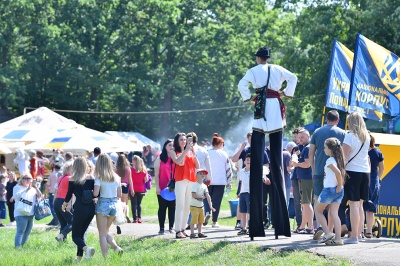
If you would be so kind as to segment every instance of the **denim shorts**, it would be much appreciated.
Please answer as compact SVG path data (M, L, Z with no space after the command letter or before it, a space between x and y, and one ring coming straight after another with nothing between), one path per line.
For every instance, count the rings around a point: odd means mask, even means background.
M97 214L101 214L105 216L116 216L116 205L118 201L118 198L102 198L100 197L97 203L96 208L96 212Z
M330 204L334 202L340 204L343 198L344 194L344 190L342 187L342 190L338 193L336 193L336 187L330 187L326 188L324 187L318 199L319 202L325 204Z

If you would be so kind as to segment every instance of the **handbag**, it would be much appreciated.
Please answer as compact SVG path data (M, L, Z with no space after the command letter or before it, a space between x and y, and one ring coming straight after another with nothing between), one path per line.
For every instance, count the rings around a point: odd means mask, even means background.
M171 178L170 179L168 182L167 186L170 192L174 192L175 188L175 180L172 170L172 161L171 159L170 175ZM174 167L174 171L175 173L175 169Z
M34 209L35 220L40 220L51 215L51 211L49 201L48 199L41 199L35 204Z
M85 190L83 186L82 187L83 189L82 196L81 200L83 204L89 204L93 203L93 194L92 190Z
M122 201L118 200L115 204L116 210L116 214L115 218L113 222L114 225L121 225L126 223L126 219L124 213L125 205Z
M15 209L22 215L27 216L31 215L32 208L34 207L33 204L33 197L37 195L36 194L29 198L26 192L26 190L21 196L21 198L16 202Z

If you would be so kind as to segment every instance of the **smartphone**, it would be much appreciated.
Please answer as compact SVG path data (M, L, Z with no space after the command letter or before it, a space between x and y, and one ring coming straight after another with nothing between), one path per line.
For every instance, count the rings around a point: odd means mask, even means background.
M188 137L187 140L189 142L193 142L193 138L192 137Z

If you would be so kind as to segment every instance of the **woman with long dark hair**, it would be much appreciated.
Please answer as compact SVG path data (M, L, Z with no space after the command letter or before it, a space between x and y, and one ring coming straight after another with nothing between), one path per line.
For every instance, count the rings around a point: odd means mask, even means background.
M165 189L174 172L175 166L168 152L173 152L174 148L172 139L168 139L164 144L160 156L156 159L154 164L156 192L159 206L158 211L158 217L160 229L159 234L164 234L164 227L166 216L166 212L168 208L169 232L174 233L173 227L175 218L175 200L169 200L165 199L160 195L161 191Z
M131 221L129 217L128 203L129 199L129 194L134 195L134 190L131 175L130 165L128 160L124 154L120 154L117 161L116 168L116 173L120 176L121 180L121 184L122 194L121 201L126 204L125 212L125 216L128 223L132 222Z
M191 188L193 183L196 182L195 170L199 167L199 163L196 157L195 152L193 149L193 144L192 140L187 141L185 133L177 133L174 138L174 150L167 151L175 165L175 190L176 198L175 223L176 239L185 238L189 236L185 231L187 221L189 216L190 210Z

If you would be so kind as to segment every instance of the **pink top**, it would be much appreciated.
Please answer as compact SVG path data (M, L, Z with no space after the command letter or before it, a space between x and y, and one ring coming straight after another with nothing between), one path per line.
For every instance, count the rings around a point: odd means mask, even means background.
M129 170L131 169L127 168L129 169L126 169L124 178L121 178L121 183L127 183L125 184L129 185ZM119 176L118 170L116 170L116 172Z
M57 194L56 198L60 198L65 199L66 195L67 195L69 183L71 176L65 175L63 175L59 177L57 182L58 186Z
M173 163L171 158L169 156L167 162L160 161L159 178L159 186L160 190L162 190L166 188L168 183L171 178L171 165L172 167L172 174L174 173L175 167L175 163Z
M133 168L131 168L131 173L132 181L135 193L144 193L146 192L145 187L145 181L144 181L147 174L144 172L142 172L136 173L136 170Z

